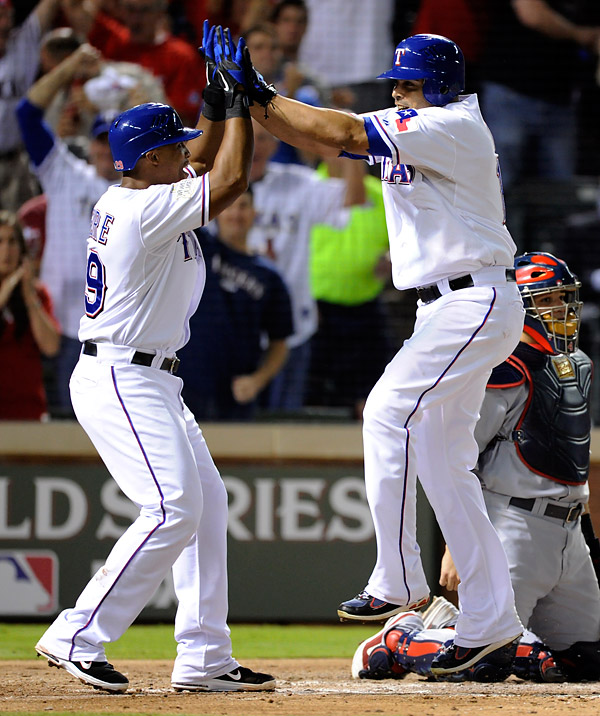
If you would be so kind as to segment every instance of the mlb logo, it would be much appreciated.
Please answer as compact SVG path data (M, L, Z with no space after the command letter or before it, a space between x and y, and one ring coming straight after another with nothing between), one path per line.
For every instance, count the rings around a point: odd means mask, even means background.
M0 552L0 583L3 587L0 591L0 614L4 616L21 615L40 615L51 614L57 611L58 601L58 558L54 552L48 551L5 550Z

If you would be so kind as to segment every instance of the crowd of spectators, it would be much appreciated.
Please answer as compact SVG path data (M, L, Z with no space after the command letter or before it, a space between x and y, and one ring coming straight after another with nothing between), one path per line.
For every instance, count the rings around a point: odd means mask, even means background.
M106 137L111 120L124 109L149 100L173 105L187 125L195 126L206 76L198 50L204 18L245 36L256 68L285 95L318 106L332 106L360 113L390 105L390 83L373 79L388 66L400 38L423 31L453 38L465 52L468 90L480 93L482 110L496 143L507 201L507 222L521 250L570 251L568 263L586 273L589 289L582 345L600 360L600 332L593 329L600 311L600 253L591 251L600 223L598 180L600 173L600 6L593 0L179 0L0 0L0 366L0 419L72 418L68 382L80 348L77 336L86 272L86 243L92 206L110 184L117 182ZM256 144L251 190L199 236L207 265L206 293L192 326L192 340L181 353L187 400L199 420L246 420L258 416L309 415L335 409L350 418L360 418L365 398L391 354L410 333L415 296L400 296L391 286L380 182L365 164L347 159L326 163L278 141L255 124ZM526 182L542 182L540 193L558 206L564 185L583 177L596 194L570 207L546 245L532 244L516 209ZM25 378L14 378L17 364Z

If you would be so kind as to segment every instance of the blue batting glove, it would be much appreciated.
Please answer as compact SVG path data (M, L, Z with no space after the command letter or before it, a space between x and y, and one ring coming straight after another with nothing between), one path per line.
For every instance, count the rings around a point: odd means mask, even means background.
M202 94L203 99L202 114L212 121L220 121L225 119L225 106L226 96L220 80L220 76L217 71L217 64L214 57L214 41L216 30L206 19L203 25L203 31L202 46L198 48L198 51L204 59L206 70L206 78L207 82Z
M205 62L207 83L215 83L217 80L217 64L214 55L214 39L216 30L215 25L211 27L209 21L205 20L203 24L203 32L202 45L198 49Z
M241 37L237 47L231 38L231 34L228 27L224 32L222 26L217 26L213 46L215 62L217 63L217 72L225 89L226 93L232 92L237 84L245 85L245 73L243 63L243 50L245 46L245 41Z

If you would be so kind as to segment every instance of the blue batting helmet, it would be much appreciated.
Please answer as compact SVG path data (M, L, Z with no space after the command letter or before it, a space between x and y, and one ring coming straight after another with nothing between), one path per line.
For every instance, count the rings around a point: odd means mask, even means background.
M119 171L129 171L134 168L138 160L146 153L160 146L190 140L201 135L201 130L186 128L177 113L171 106L159 103L145 103L126 110L114 119L109 131L109 142L114 162L115 169Z
M517 284L522 297L526 312L524 331L528 334L539 344L555 353L571 353L577 350L579 334L582 303L579 299L580 282L564 261L547 252L529 252L515 258L514 263ZM550 294L556 294L557 300L546 306L542 299Z
M430 34L418 34L402 40L395 49L394 66L389 70L378 76L378 79L424 79L423 93L426 100L435 106L444 106L463 91L465 80L464 60L462 52L454 42L443 36Z

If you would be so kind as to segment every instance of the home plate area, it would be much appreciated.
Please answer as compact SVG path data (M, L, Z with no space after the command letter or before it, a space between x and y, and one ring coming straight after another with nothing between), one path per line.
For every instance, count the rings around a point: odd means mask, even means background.
M313 659L251 660L243 664L257 670L274 674L278 681L275 692L233 693L174 693L170 687L171 661L120 661L114 665L129 677L131 687L125 694L117 695L95 690L81 683L62 670L48 668L45 661L3 661L2 694L0 698L0 713L49 712L131 714L179 714L239 716L340 716L378 714L386 716L452 716L491 714L522 716L529 714L595 716L600 712L600 689L598 683L564 684L537 684L512 678L499 684L433 682L412 674L401 680L368 681L351 679L349 659Z

